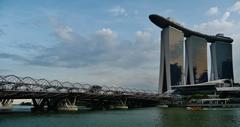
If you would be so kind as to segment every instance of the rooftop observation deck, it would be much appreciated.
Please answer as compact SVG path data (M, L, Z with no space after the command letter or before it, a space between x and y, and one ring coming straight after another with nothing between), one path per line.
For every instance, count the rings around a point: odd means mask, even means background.
M182 26L181 25L170 20L161 16L154 14L153 14L149 16L149 19L156 25L161 28L167 28L165 27L171 26L177 29L182 31L183 32L185 37L189 37L189 36L193 35L204 38L210 43L214 43L215 41L219 41L228 43L232 43L233 41L233 39L229 37L225 37L220 35L209 35L194 31L193 31Z

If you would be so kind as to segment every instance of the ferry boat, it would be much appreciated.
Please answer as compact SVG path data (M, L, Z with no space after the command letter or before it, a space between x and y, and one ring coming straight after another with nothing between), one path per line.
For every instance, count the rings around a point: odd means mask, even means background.
M194 99L189 102L190 103L186 105L186 108L189 110L200 110L204 108L235 108L240 107L240 104L236 103L230 103L230 98L211 98L209 99Z

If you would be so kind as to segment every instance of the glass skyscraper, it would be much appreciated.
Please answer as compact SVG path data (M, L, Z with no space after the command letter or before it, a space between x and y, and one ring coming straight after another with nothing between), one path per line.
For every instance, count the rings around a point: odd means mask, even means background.
M161 16L153 14L148 17L156 26L162 28L161 35L161 47L160 62L159 85L159 95L171 89L172 86L181 85L185 85L190 84L194 86L196 84L203 83L208 81L208 73L207 50L207 42L212 43L210 47L211 49L211 80L224 79L233 79L232 49L232 45L233 39L229 37L225 37L224 35L220 33L216 35L209 35L188 29L177 23ZM184 41L184 37L186 37L185 44Z
M211 61L212 59L211 67L212 65L211 74L211 80L224 79L230 79L234 80L233 71L232 51L232 44L223 42L216 41L216 42L211 44L210 48L211 52Z
M164 28L161 33L161 49L160 68L159 87L159 92L161 93L171 89L171 86L183 84L183 52L184 36L183 32L177 29L170 26Z
M185 44L185 52L186 50L185 57L185 84L194 84L206 82L208 81L208 76L207 57L207 43L206 39L192 35L193 36L187 37Z

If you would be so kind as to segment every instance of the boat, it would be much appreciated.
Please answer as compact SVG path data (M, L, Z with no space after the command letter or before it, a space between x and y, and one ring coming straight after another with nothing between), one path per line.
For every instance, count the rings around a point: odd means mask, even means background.
M207 99L194 99L187 104L186 107L189 110L199 110L205 108L233 108L240 107L240 104L238 103L231 103L231 99L229 98L211 98Z

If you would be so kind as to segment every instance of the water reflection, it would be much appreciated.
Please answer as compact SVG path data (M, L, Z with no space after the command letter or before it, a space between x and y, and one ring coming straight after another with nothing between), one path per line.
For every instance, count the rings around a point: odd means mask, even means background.
M32 113L24 109L25 110L14 111L6 113L0 112L0 127L18 127L22 126L27 127L78 127L82 126L85 127L240 127L240 109L232 109L212 110L190 111L183 108L139 108L141 109L119 110L112 110L100 111L102 110L94 111L82 111L70 113L68 112L52 112L38 113L40 112Z
M168 108L166 109L159 109L158 112L158 118L157 116L155 127L239 127L240 125L240 113L239 109L223 109L215 110L209 109L211 110L194 111L190 111L183 108Z

